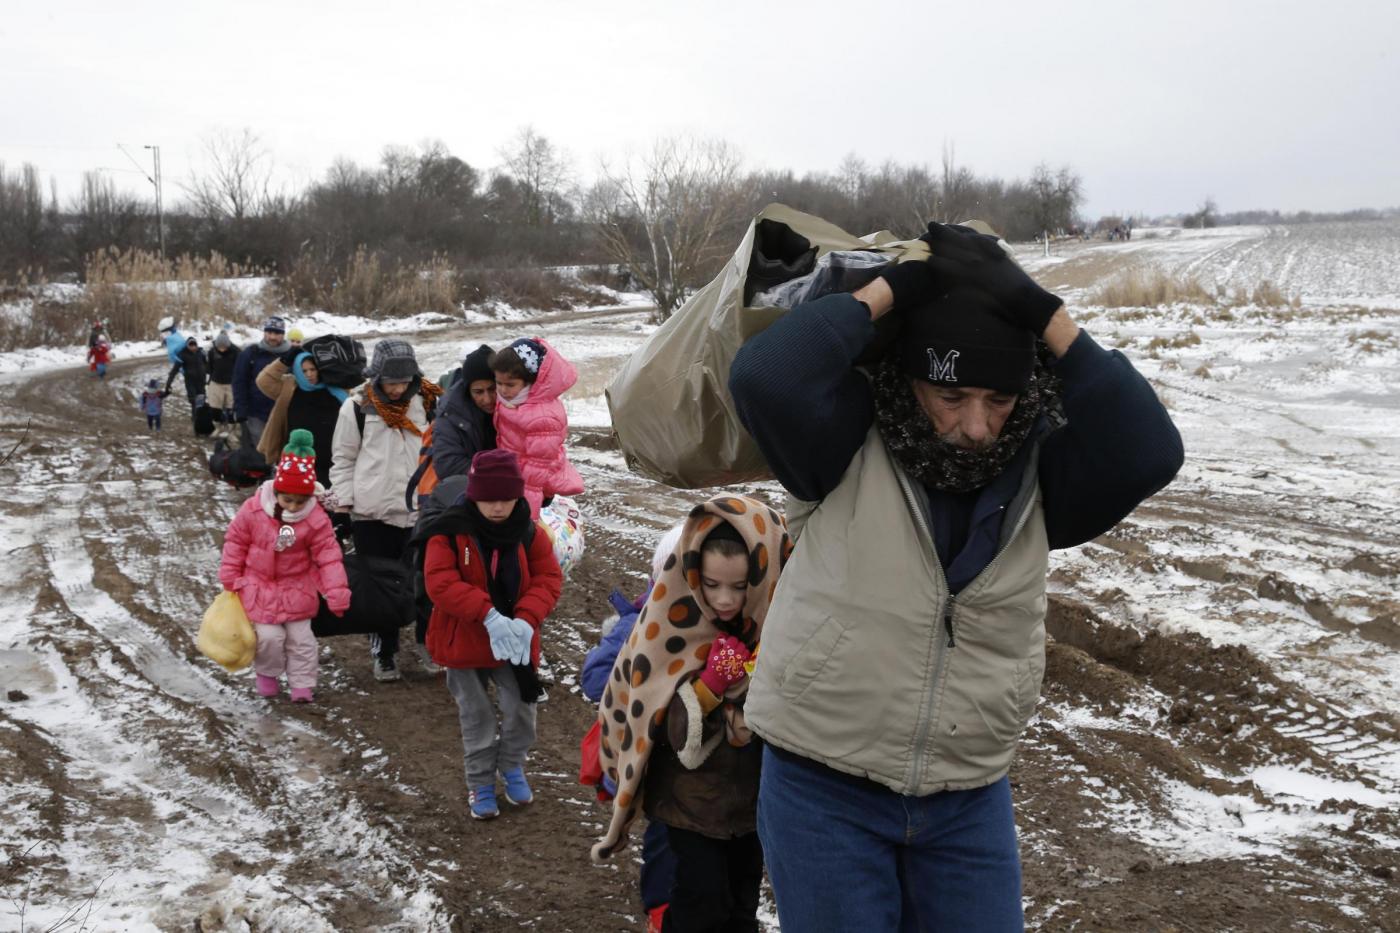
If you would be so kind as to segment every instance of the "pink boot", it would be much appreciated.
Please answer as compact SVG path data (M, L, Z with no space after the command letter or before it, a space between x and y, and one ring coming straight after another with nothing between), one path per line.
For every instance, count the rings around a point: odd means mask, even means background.
M275 677L258 674L256 676L256 687L259 695L267 698L276 697L279 693L279 679Z
M292 702L297 703L311 703L313 700L313 692L312 688L306 687L291 688L290 693Z

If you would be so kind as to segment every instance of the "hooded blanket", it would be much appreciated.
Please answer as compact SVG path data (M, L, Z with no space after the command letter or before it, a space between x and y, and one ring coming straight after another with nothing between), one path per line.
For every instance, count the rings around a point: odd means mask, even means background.
M702 595L700 549L707 535L723 520L739 530L749 554L749 584L739 636L752 652L758 645L763 624L781 570L793 548L782 515L755 499L722 495L694 507L686 521L678 543L666 561L628 639L619 652L597 713L601 724L600 765L617 787L613 813L605 835L592 849L594 860L604 859L626 844L628 828L642 808L642 790L647 763L655 742L663 733L668 708L679 687L687 685L704 669L713 640L723 633ZM743 718L742 703L750 681L748 677L730 687L723 696L727 741L741 747L752 738Z

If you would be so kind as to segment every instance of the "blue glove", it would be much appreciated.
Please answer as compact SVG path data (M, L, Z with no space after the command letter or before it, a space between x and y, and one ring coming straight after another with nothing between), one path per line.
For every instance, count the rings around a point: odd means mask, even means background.
M512 663L529 666L531 662L531 650L534 632L533 628L526 621L516 618L509 621L515 633L517 641L517 653Z
M516 646L517 638L512 624L513 620L503 615L493 608L488 611L484 621L490 640L493 656L499 661L510 661L517 655Z

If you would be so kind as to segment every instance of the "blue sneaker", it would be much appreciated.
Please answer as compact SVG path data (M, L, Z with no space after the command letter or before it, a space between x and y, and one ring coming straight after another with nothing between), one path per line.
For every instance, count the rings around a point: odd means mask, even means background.
M505 796L507 801L514 805L525 805L533 802L533 794L525 778L523 767L519 767L502 773L505 785Z
M499 815L494 784L470 789L469 794L470 809L472 818L480 820L487 820L497 817Z

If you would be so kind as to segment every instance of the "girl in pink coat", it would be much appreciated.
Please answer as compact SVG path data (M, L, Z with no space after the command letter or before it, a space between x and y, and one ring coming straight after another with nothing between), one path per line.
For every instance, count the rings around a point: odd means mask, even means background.
M520 338L490 357L488 364L496 377L497 403L494 415L498 448L516 453L525 481L525 497L530 504L532 517L538 519L542 503L557 494L572 495L584 491L581 477L567 459L564 447L568 423L561 397L577 380L577 371L559 352L539 338Z
M314 438L309 430L293 430L272 480L263 483L238 511L226 532L219 578L225 590L237 592L258 637L254 664L258 694L269 698L279 693L279 678L285 671L293 702L311 703L318 673L318 652L311 621L318 611L318 592L325 596L329 610L337 616L347 611L351 600L341 553L328 515L315 499L316 485Z

